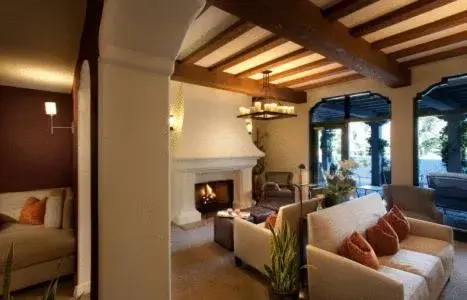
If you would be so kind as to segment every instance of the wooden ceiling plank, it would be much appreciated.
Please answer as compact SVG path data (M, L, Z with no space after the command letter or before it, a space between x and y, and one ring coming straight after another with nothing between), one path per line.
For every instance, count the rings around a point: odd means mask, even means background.
M458 43L467 40L467 31L459 33L425 43L408 48L400 50L390 54L390 56L396 59L406 57L423 52L428 51L445 46L452 44Z
M409 70L380 51L374 51L368 42L362 39L356 39L348 33L348 28L339 22L330 22L321 14L321 9L309 1L260 0L251 1L243 0L210 0L211 4L242 19L247 20L277 35L288 39L312 51L319 53L328 58L362 74L392 87L404 86L410 84L411 75Z
M177 63L173 74L171 78L173 80L204 86L231 91L247 94L253 96L263 96L263 86L261 81L239 78L224 72L214 71L209 71L208 69L194 65L192 65ZM307 103L307 96L305 92L296 91L292 89L271 85L270 87L271 95L280 100L296 103Z
M246 70L235 75L236 76L241 78L245 78L270 69L290 62L298 59L314 54L310 50L302 48L282 56L254 67Z
M364 76L360 74L356 73L357 74L350 74L352 75L336 78L329 80L315 83L308 85L295 88L295 90L300 90L304 91L329 85L341 83L358 79L364 78Z
M319 60L299 66L295 68L284 71L276 74L272 73L270 77L270 82L280 79L294 75L307 71L317 68L323 67L334 63L325 58Z
M350 29L350 33L355 37L359 37L375 32L379 30L409 19L422 14L440 7L457 0L419 0L377 18L356 26Z
M283 86L291 86L299 84L308 82L314 80L329 76L341 74L349 71L348 69L342 66L334 69L324 71L310 75L302 77L292 80L284 82L282 82L278 85Z
M467 46L463 47L462 47L442 52L426 56L416 59L405 62L403 64L409 67L409 68L429 63L437 61L455 57L457 56L466 55L467 53Z
M365 7L380 0L343 0L332 6L322 11L325 18L331 21L335 21L346 16L351 14Z
M210 70L221 71L225 70L249 59L262 53L279 46L285 44L289 40L275 36L273 36L240 52L229 57L217 63L209 68Z
M392 46L414 39L441 31L447 29L460 25L467 23L467 11L462 12L428 24L417 27L383 39L372 43L372 47L375 49L383 49Z
M196 50L191 53L185 58L182 61L182 63L189 64L193 64L214 51L238 37L256 26L252 23L240 20L235 23L219 34Z

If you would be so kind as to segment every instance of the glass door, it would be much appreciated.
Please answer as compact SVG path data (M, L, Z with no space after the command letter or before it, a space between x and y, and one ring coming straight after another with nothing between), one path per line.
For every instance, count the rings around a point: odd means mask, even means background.
M325 174L333 174L338 169L339 163L343 159L343 154L342 150L343 142L342 138L344 129L343 126L337 126L333 127L325 127L315 128L316 144L315 151L318 151L316 156L317 160L314 165L315 177L315 182L321 185L325 183Z

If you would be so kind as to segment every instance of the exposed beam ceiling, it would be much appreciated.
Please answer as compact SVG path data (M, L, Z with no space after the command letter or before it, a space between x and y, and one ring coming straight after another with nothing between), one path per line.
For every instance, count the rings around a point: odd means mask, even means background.
M247 94L253 96L263 96L263 87L262 82L251 79L245 79L239 78L224 72L209 71L205 68L193 65L189 65L177 63L175 66L175 70L172 76L172 80L220 89ZM302 91L298 91L288 88L278 87L274 85L271 85L271 95L280 100L296 103L307 103L307 97L306 93Z
M450 100L443 98L443 100L441 101L435 98L431 97L431 95L425 95L427 96L423 96L422 101L423 104L429 107L433 108L437 110L444 111L452 110L456 108L459 108L459 104L455 103Z
M357 26L349 30L353 36L359 37L367 34L372 33L384 28L409 19L429 11L440 7L456 0L420 0L402 7L401 8Z
M305 86L301 86L300 89L304 90L308 90L325 86L335 84L341 83L353 80L364 78L365 77L358 73L356 74L352 74L348 76L331 79L332 80L322 81Z
M432 41L404 49L398 51L390 54L390 56L396 59L405 57L419 53L431 50L445 46L451 44L455 44L467 40L467 31L466 31Z
M337 75L339 74L348 72L348 69L342 66L337 68L321 72L307 76L298 78L293 80L280 83L281 86L292 86L298 84L304 83L324 77L333 75Z
M412 67L437 61L467 54L467 46L463 47L462 47L442 52L426 56L416 59L405 62L404 63L407 67Z
M231 26L205 44L182 60L182 62L188 64L192 64L224 45L246 32L256 26L251 23L244 21L240 20L235 23Z
M276 74L272 73L269 80L273 81L297 74L317 68L323 67L334 63L325 58L316 61L303 65L299 66L295 68L291 69Z
M282 56L249 69L235 75L242 78L246 78L253 75L257 74L275 67L310 55L314 53L309 50L304 48L297 50L290 53Z
M343 0L332 6L324 10L323 9L323 14L328 20L333 21L337 20L348 15L357 11L369 5L378 1L379 0Z
M278 35L288 39L310 50L315 51L349 68L392 87L404 86L410 84L410 70L398 64L396 60L390 58L382 52L373 50L367 41L356 39L350 35L347 28L339 22L330 22L321 14L321 10L310 2L302 0L296 1L274 0L210 0L211 4L242 19L256 24Z
M245 61L251 58L264 52L284 44L288 42L288 40L284 38L276 37L278 36L273 36L263 41L244 50L239 53L225 59L217 63L209 68L209 69L218 71L222 71Z
M467 22L467 11L462 12L443 19L414 28L386 38L373 43L372 46L375 49L381 49L385 48L427 35L441 31L456 26L461 25Z

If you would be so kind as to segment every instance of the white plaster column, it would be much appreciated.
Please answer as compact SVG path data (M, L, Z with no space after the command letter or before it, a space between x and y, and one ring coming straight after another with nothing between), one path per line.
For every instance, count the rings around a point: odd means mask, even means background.
M204 4L202 0L113 0L105 2L100 34L99 91L99 279L99 299L105 300L134 299L170 299L169 190L169 144L168 133L169 78L173 70L173 63L187 29Z
M252 202L252 167L248 167L240 170L239 183L239 194L240 198L238 202L236 200L234 203L234 207L242 209L251 207L253 203Z
M172 193L172 197L175 199L181 199L178 209L173 219L174 222L179 225L193 223L201 220L201 213L198 211L196 209L194 197L195 193L196 174L194 173L183 172L178 170L173 170Z

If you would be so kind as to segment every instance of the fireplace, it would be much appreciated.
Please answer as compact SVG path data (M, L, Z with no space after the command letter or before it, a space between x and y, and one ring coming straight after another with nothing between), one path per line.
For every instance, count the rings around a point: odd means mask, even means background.
M214 212L232 207L234 198L234 188L233 190L234 180L222 180L220 181L212 181L199 183L195 184L195 206L198 211L203 214Z

